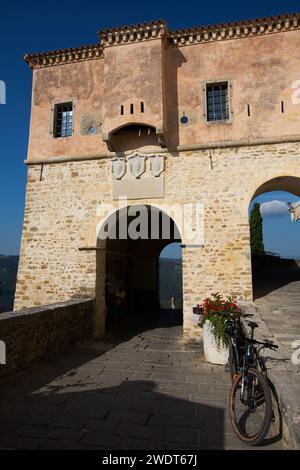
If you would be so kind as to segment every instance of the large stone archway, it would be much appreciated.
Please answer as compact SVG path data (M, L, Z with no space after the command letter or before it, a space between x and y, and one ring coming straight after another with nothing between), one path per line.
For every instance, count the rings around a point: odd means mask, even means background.
M114 294L121 283L126 293L127 314L131 316L154 315L159 311L159 256L163 248L168 244L174 242L181 242L181 235L174 220L159 207L150 205L132 204L124 207L113 212L98 225L99 229L96 248L97 253L96 258L96 332L99 337L106 331L106 321L109 316Z

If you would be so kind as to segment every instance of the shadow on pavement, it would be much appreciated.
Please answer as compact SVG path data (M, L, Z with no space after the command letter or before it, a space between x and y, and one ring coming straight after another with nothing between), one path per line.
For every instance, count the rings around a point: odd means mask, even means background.
M287 267L278 267L266 270L262 269L253 271L253 284L254 300L261 298L278 289L289 284L300 280L300 269L296 262L291 261L291 265Z
M224 448L224 411L220 408L171 397L157 392L154 381L125 381L118 386L100 388L99 384L87 383L59 386L49 386L39 390L18 389L4 400L2 388L1 399L0 430L0 448L23 449L120 449L124 450L153 449L202 449L206 448L220 449ZM8 388L13 392L14 380L4 386L8 394ZM51 381L51 371L47 380ZM14 386L18 385L17 379Z

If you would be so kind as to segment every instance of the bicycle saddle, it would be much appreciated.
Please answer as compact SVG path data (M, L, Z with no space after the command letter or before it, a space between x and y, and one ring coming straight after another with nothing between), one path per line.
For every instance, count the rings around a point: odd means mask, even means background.
M258 327L259 325L255 322L250 322L249 321L248 326L253 329Z

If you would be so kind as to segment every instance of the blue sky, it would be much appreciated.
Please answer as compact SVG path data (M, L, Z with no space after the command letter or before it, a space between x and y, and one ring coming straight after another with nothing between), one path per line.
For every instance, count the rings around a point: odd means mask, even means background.
M31 72L22 59L24 53L43 51L94 43L98 40L95 32L102 28L147 21L157 18L165 18L172 29L272 15L299 10L299 1L265 1L237 2L216 0L213 4L196 0L174 1L152 0L148 2L134 1L123 1L103 2L90 0L86 3L77 0L67 1L46 0L42 2L29 1L19 1L1 2L0 13L0 51L1 55L0 80L6 81L7 93L7 105L0 105L0 157L1 161L0 182L0 254L18 254L23 216L25 193L26 169L22 161L26 159L31 95ZM265 224L266 240L277 226L274 245L267 243L267 248L273 251L287 250L285 240L291 238L288 249L300 255L300 251L296 242L299 237L299 226L292 228L288 221L284 222L287 231L283 239L282 235L283 225L278 224L278 218L269 217Z
M287 209L287 203L292 202L299 201L299 196L298 198L289 193L277 191L275 192L266 193L254 199L249 209L250 212L254 203L257 202L261 204L261 211L263 218L263 231L265 250L279 254L283 257L290 258L296 258L300 259L300 221L296 222L297 223L291 221L291 217ZM282 204L278 204L279 200Z

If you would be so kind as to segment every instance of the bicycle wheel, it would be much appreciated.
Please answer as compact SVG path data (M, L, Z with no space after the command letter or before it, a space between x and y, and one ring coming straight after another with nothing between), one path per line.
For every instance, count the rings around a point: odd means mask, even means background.
M242 373L239 373L233 383L232 388L230 393L229 408L230 417L232 426L237 436L241 440L249 445L258 445L265 437L269 430L272 418L272 403L270 390L265 377L260 372L253 368L249 368L244 387L242 387Z

